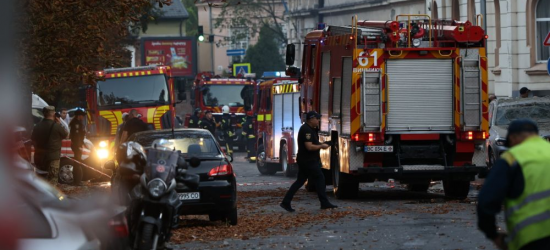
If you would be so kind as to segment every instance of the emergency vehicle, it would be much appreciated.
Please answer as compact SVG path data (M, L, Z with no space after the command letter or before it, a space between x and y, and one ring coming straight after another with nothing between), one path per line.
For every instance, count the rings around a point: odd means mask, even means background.
M333 192L338 199L357 197L360 182L394 179L406 184L410 190L426 192L432 180L442 180L446 197L466 198L470 188L470 183L480 171L486 170L486 166L475 166L472 162L475 146L484 142L488 135L488 120L486 36L478 21L474 26L470 21L432 20L428 15L398 15L394 21L362 21L353 16L351 26L329 26L322 24L315 30L306 35L303 47L303 62L301 76L301 113L315 110L321 114L320 141L332 141L331 148L321 151L322 164L328 184L333 184ZM287 52L287 64L293 61L293 45L289 45Z
M246 138L242 136L241 122L246 115L246 111L253 110L255 105L256 83L252 74L248 74L244 77L232 78L224 78L209 72L204 72L197 74L192 88L191 101L193 109L200 108L202 112L211 111L217 122L221 122L222 108L226 104L230 109L229 113L232 115L232 122L235 129L236 135L234 139L233 145L238 147L241 152L246 148ZM224 138L218 128L215 136L220 144L224 144ZM190 114L186 114L185 127L189 125Z
M259 97L258 110L256 119L257 125L257 167L260 173L266 175L272 175L279 171L283 171L286 176L294 176L297 171L296 159L297 151L297 137L301 122L299 109L300 107L300 86L297 79L281 77L278 77L259 83Z
M120 68L106 69L95 73L104 79L92 85L88 85L86 90L87 110L87 115L89 130L88 138L103 149L109 149L113 146L118 126L123 122L122 113L128 113L133 109L137 110L143 121L149 125L150 129L158 130L172 128L175 118L175 88L170 66L144 66L142 67ZM103 152L108 158L109 150Z

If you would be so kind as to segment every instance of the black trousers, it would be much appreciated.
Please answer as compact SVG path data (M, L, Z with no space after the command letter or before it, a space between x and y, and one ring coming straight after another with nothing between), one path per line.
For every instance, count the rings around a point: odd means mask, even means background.
M255 151L256 138L247 138L247 149L248 157L256 157L256 149Z
M546 237L529 243L521 248L519 249L522 250L545 250L550 249L550 237Z
M82 151L81 147L77 146L75 146L71 145L71 149L72 149L74 155L73 159L74 159L80 162L82 161Z
M322 172L321 167L321 162L317 161L310 162L298 163L299 167L297 179L291 186L287 192L283 200L283 203L290 204L294 195L305 183L308 180L314 184L321 206L326 206L330 204L327 197L326 192L325 178Z
M74 164L73 169L73 178L74 184L79 184L83 178L84 173L82 172L84 171L83 167L78 164ZM72 149L74 155L73 159L79 162L79 163L82 162L82 148L78 146L75 146L71 145L71 149Z

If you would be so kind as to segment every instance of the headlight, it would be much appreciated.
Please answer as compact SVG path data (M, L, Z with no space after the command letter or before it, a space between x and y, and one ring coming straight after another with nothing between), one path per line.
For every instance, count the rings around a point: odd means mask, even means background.
M501 146L505 146L506 142L506 139L502 138L497 138L495 141L496 145Z
M97 149L97 154L99 159L105 159L109 157L109 151L106 149L99 149L98 151Z
M99 146L101 148L106 148L108 145L108 141L100 141Z
M157 198L164 194L166 190L166 185L162 180L158 179L154 179L147 184L149 192L153 197Z
M412 43L414 47L419 47L421 45L422 39L414 39L413 38Z

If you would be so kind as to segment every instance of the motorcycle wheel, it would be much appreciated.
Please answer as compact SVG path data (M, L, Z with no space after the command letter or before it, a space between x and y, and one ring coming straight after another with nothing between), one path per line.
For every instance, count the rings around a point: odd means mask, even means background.
M153 248L154 234L154 225L150 224L144 224L140 235L138 239L138 249L141 250L150 250Z

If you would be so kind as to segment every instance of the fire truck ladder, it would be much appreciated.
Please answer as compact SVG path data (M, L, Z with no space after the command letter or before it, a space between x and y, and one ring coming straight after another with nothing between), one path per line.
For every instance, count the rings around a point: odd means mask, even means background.
M462 115L463 127L466 129L481 129L481 94L480 61L479 55L475 54L474 56L467 56L470 51L466 50L465 56L462 62L462 92Z

